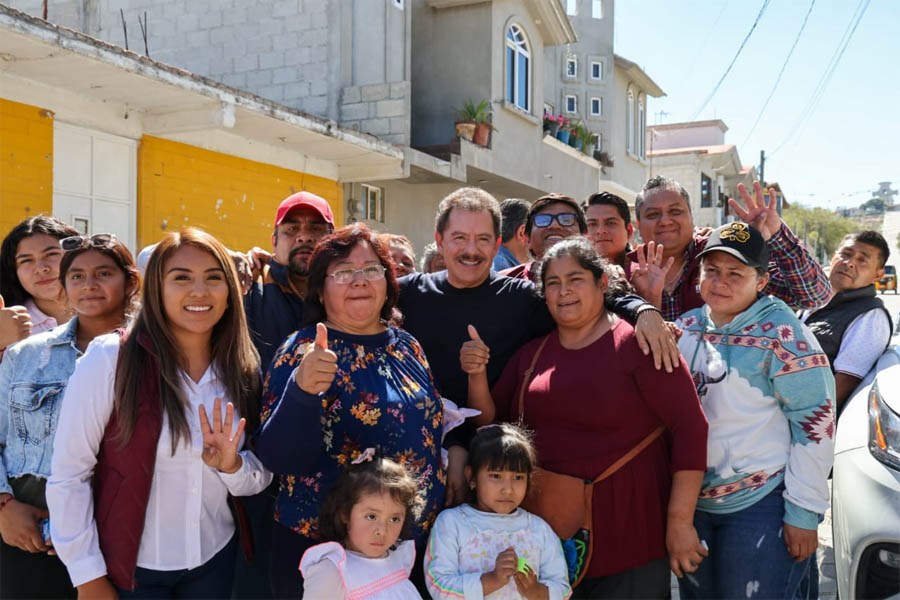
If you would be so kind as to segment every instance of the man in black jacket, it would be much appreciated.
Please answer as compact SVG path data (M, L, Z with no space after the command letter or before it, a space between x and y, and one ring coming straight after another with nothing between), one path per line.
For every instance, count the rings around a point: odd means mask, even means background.
M875 231L861 231L846 236L832 258L829 278L835 294L827 305L811 313L801 314L801 318L813 332L828 357L835 375L836 391L836 412L840 412L846 400L888 345L892 331L891 318L883 303L876 295L874 283L884 275L884 267L889 256L889 247L881 234Z

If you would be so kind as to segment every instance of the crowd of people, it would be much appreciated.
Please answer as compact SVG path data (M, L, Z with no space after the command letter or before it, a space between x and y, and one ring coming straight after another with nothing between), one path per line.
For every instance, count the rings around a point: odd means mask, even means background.
M837 412L888 343L893 323L873 290L890 253L881 234L869 231L848 235L835 254L828 275L803 247L758 184L730 203L737 220L714 229L694 228L687 192L673 179L654 177L637 196L634 218L626 201L604 191L581 202L562 194L499 202L483 189L464 187L444 197L436 213L434 239L418 263L410 240L357 223L338 228L327 201L306 191L291 195L278 206L270 248L239 253L198 228L169 233L135 258L113 232L84 235L50 216L30 217L7 233L0 249L0 592L3 598L614 598L668 598L673 572L684 598L817 598L816 528L826 510ZM632 248L635 227L643 243Z

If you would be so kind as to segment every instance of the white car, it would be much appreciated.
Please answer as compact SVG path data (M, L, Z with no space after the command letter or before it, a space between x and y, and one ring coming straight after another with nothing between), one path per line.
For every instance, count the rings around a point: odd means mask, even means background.
M832 511L835 564L839 596L846 600L858 598L883 598L900 599L900 346L892 345L847 401L835 434Z

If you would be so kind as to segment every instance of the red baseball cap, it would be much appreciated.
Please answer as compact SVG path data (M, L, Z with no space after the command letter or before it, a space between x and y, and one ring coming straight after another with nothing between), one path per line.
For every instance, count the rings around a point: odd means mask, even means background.
M301 191L294 194L283 200L278 207L276 214L275 226L280 225L287 215L293 210L300 207L307 207L316 211L330 225L334 226L334 217L330 206L326 200L314 194L305 191Z

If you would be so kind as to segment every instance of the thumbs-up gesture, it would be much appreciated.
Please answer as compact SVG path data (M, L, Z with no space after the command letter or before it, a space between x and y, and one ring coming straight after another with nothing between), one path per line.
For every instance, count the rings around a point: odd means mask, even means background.
M323 323L317 323L315 341L311 349L305 353L296 371L295 382L303 391L314 395L327 391L332 384L337 368L337 355L328 349L327 328Z
M463 343L460 352L461 369L468 374L472 375L486 372L486 366L490 358L490 348L483 342L474 326L470 324L467 329L470 339Z
M21 340L26 338L31 334L32 324L29 314L24 306L16 306L6 307L2 296L0 296L0 351L11 345Z

